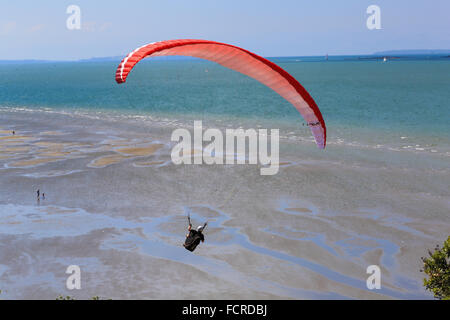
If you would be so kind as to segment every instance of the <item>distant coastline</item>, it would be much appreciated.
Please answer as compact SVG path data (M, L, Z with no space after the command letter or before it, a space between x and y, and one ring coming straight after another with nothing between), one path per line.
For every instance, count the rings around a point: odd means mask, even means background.
M404 50L394 50L380 51L369 54L352 54L330 55L329 57L350 57L365 58L388 57L397 58L394 56L411 56L426 55L435 56L440 55L443 57L450 57L450 49L406 49ZM32 59L10 60L4 60L0 59L0 64L17 63L27 64L28 63L41 63L74 62L120 62L127 54L122 55L103 57L95 57L83 59L71 60L58 60ZM199 60L195 58L183 56L170 56L166 57L153 57L152 60ZM267 59L288 58L299 58L303 57L314 58L322 58L329 55L326 54L321 55L299 56L266 56Z
M382 51L373 53L373 55L450 55L450 49L437 49L433 50L429 49L412 49L408 50L394 50Z

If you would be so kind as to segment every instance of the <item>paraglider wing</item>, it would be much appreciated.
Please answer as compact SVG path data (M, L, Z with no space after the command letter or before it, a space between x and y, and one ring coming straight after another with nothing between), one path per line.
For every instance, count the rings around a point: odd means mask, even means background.
M244 49L232 45L206 40L180 39L182 40L171 40L151 43L138 48L133 51L126 56L119 65L116 72L116 83L124 83L132 68L142 59L148 57L178 55L196 57L212 61L239 72L257 80L272 89L289 102L298 110L305 120L310 128L319 148L325 148L326 142L326 126L318 106L310 95L297 80L279 66L268 60Z

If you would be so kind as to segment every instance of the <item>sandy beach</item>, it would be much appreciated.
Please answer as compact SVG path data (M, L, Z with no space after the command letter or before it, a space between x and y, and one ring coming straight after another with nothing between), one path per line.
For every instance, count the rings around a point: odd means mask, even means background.
M329 145L327 154L316 151L310 142L282 139L280 149L280 172L273 176L260 176L258 165L174 165L170 158L171 147L170 134L177 126L136 119L114 120L44 111L14 112L2 111L0 121L0 288L4 299L54 299L61 294L83 299L93 296L115 299L351 299L431 298L423 288L420 257L443 240L450 229L448 186L449 173L445 156L391 150L393 161L387 164L386 157L375 150L361 149L360 157L354 146ZM206 240L193 254L182 247L189 213L196 226L207 220ZM79 264L82 272L82 289L75 292L66 289L66 267ZM383 289L370 291L366 288L367 265L381 266ZM35 195L38 188L46 197L38 202ZM353 157L344 156L352 148Z

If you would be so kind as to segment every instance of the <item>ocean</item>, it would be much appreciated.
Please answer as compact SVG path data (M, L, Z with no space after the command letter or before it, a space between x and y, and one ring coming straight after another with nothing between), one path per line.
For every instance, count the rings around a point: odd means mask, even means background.
M195 287L205 293L204 298L311 298L431 298L422 286L421 256L449 236L450 224L450 89L450 59L440 56L410 56L390 57L386 61L374 56L330 56L328 60L323 57L284 57L270 58L297 79L318 103L327 127L327 148L319 150L301 116L288 102L257 81L213 63L194 59L163 59L142 61L132 71L125 84L118 85L113 78L119 61L47 62L18 62L0 63L0 214L0 286L8 298L53 298L62 293L66 294L64 265L78 264L87 272L88 283L78 297L101 295L112 298L194 298L184 284L170 281L176 275L208 279L208 283L196 282ZM261 176L255 165L174 166L170 160L170 135L175 128L191 128L194 120L202 120L205 128L263 128L280 130L280 173L271 177ZM188 212L200 223L207 218L210 222L205 243L200 245L195 257L181 247ZM383 289L371 291L366 288L366 267L379 264L383 277ZM35 194L37 188L45 190L47 198L36 203Z
M309 130L303 127L303 119L290 104L268 88L254 80L213 63L195 59L183 60L149 60L140 63L126 84L119 85L114 82L114 73L119 61L97 62L13 63L0 65L0 97L1 107L48 108L71 112L111 112L182 120L203 119L207 120L226 119L248 122L248 126L263 124L267 127L286 127L308 136ZM369 146L384 145L388 147L412 147L416 151L435 150L439 153L449 154L450 127L447 122L450 117L448 81L450 72L449 58L437 56L416 56L382 62L381 60L349 56L338 56L325 61L323 57L292 57L272 59L296 78L310 93L317 102L328 127L328 140L330 144L342 142L359 143ZM409 144L401 140L404 136L408 137Z

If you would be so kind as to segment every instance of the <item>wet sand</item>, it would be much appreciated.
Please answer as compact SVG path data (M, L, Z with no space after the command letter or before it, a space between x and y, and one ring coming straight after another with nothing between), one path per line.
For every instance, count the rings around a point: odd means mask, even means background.
M148 147L136 147L122 148L116 149L116 151L127 155L138 156L149 156L153 154L159 149L164 146L161 144L154 144Z
M37 159L25 160L10 163L8 166L13 167L32 167L38 165L56 161L58 161L58 159L48 158L35 158Z
M282 141L280 172L274 176L261 176L258 165L174 165L170 160L172 127L158 127L142 122L109 122L104 120L52 114L51 122L45 114L24 115L3 113L0 122L0 287L4 299L55 299L60 293L82 299L97 295L105 298L126 299L350 299L432 298L423 288L420 257L447 237L450 229L449 198L445 187L449 177L446 159L435 156L425 159L421 155L395 154L396 158L405 157L399 164L387 163L384 155L363 151L364 157L354 159L344 158L348 150L330 146L325 153L319 153L308 143ZM198 226L207 220L206 240L193 254L182 247L189 213ZM82 269L82 290L74 292L65 288L66 268L74 263ZM382 289L371 291L366 288L366 267L372 264L380 265L382 273ZM35 193L38 188L47 195L37 203ZM9 136L13 128L17 138Z
M112 164L115 164L123 160L130 158L129 156L119 155L107 155L109 156L104 156L93 160L88 166L96 168L100 168L105 167Z

